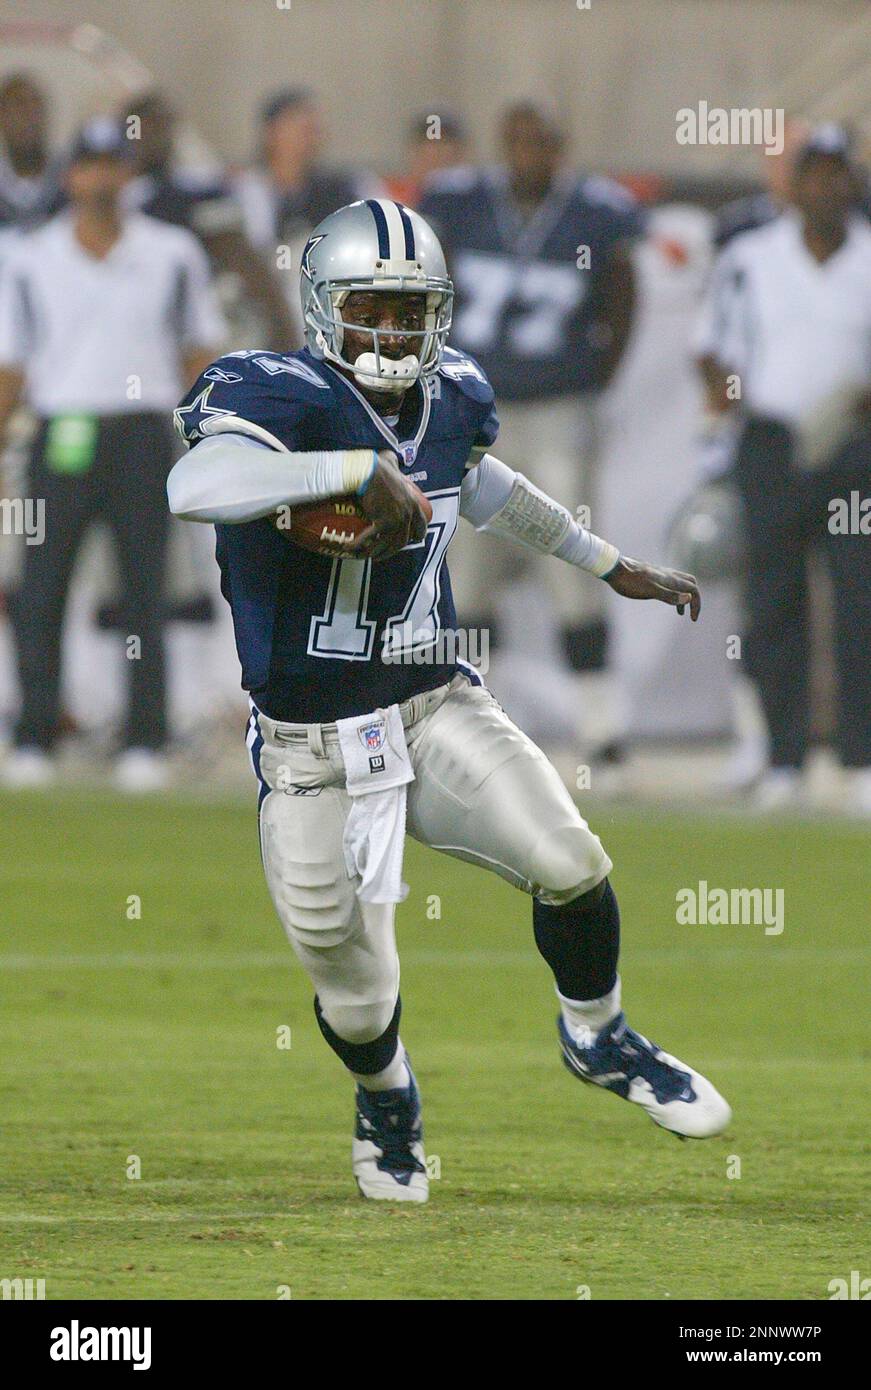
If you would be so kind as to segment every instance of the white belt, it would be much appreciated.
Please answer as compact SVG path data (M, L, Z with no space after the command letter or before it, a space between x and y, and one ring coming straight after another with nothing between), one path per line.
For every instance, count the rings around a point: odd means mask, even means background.
M322 754L325 743L338 744L338 730L335 722L306 724L274 721L257 709L257 718L263 732L272 740L279 743L294 743L307 744L311 751ZM403 728L408 728L445 699L451 687L452 682L414 696L399 704L399 710Z

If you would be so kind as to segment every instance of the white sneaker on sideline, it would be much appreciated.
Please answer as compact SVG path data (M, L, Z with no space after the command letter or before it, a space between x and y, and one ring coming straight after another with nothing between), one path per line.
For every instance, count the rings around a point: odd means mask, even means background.
M5 787L12 789L36 789L50 785L56 780L57 772L53 758L45 750L35 747L20 747L12 750L0 766L0 779Z
M755 809L768 812L776 812L801 808L803 801L803 780L802 773L799 769L779 767L768 769L753 792L753 804Z
M136 747L125 750L119 757L115 766L114 777L115 783L119 790L131 794L153 793L165 789L169 781L169 771L165 755L157 750Z
M844 808L848 814L871 818L871 768L847 769L848 793Z
M726 793L733 794L749 790L764 774L768 766L768 738L763 734L753 734L744 737L734 744L726 761L717 778L717 789Z

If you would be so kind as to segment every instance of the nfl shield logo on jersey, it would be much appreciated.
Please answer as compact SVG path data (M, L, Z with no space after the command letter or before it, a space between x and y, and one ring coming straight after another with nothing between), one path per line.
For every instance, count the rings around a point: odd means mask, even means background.
M406 442L399 445L404 466L409 467L414 463L417 455L417 445L413 442Z
M380 720L362 727L358 732L363 747L369 752L376 752L382 748L385 734L385 720Z

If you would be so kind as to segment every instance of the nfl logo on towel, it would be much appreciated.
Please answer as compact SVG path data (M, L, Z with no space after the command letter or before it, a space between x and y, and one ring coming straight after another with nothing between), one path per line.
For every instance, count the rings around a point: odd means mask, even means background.
M376 752L382 748L384 742L385 728L385 720L380 720L364 726L359 731L359 736L364 748L370 752Z

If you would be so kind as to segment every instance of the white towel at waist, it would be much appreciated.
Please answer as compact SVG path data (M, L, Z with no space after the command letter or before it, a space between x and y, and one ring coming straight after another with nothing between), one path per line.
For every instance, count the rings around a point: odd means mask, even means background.
M346 772L346 786L353 803L344 829L343 846L348 874L359 876L358 896L364 901L374 903L397 903L403 901L409 890L402 877L406 816L406 786L414 778L398 704L386 709L337 721L338 736Z

